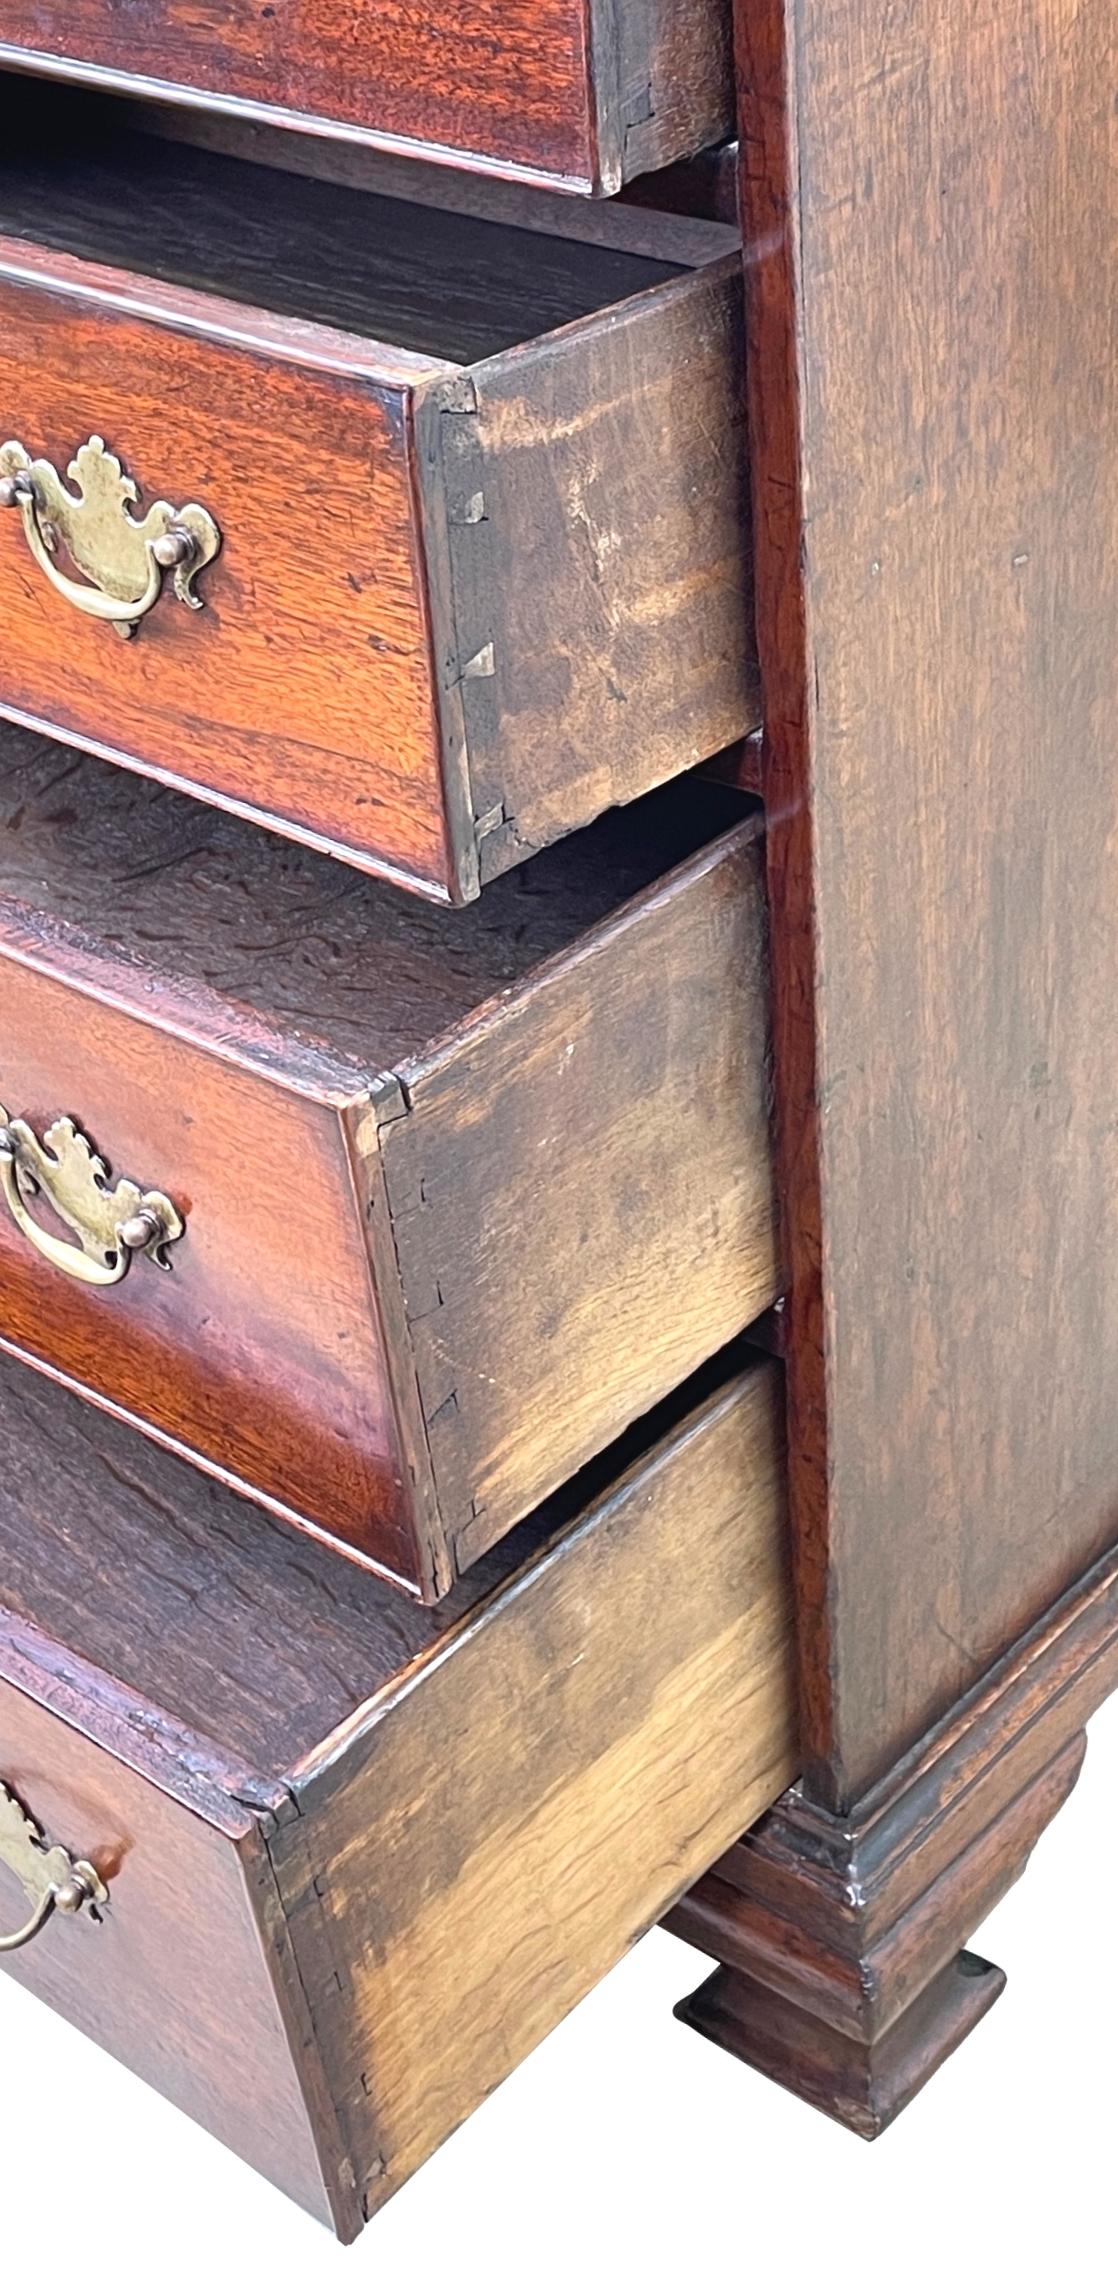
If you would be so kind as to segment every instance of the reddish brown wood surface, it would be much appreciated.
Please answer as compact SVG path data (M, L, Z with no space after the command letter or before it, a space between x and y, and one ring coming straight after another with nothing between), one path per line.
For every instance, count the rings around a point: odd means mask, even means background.
M73 1112L118 1174L172 1195L188 1226L169 1274L143 1264L115 1294L94 1292L47 1266L3 1212L0 1218L1 1341L76 1382L118 1411L135 1415L172 1444L191 1447L222 1475L249 1480L263 1499L342 1536L416 1585L421 1559L400 1511L400 1463L383 1349L353 1195L344 1119L323 1071L319 1084L261 1080L251 1070L50 974L4 961L0 1099L42 1134L59 1112Z
M0 17L0 60L168 98L203 103L296 128L358 138L388 147L418 147L468 165L540 175L574 191L616 190L630 175L683 157L727 132L732 108L727 0L697 8L685 0L436 0L419 11L397 0L368 9L340 0L262 8L252 0L233 0L215 15L183 0L143 0L122 19L114 0L11 0Z
M794 1678L782 1462L780 1370L733 1356L529 1521L527 1536L492 1553L446 1605L427 1611L244 1505L176 1459L22 1367L0 1362L6 1453L0 1476L0 1770L54 1837L90 1855L111 1889L106 1919L57 1919L13 1967L21 1977L348 2237L795 1773ZM0 1925L18 1925L23 1899L0 1871Z
M299 1523L314 1527L428 1598L767 1306L778 1288L769 1134L766 934L759 821L739 797L708 784L678 784L493 884L480 910L438 910L206 808L11 728L0 729L0 1104L42 1136L59 1114L71 1115L118 1176L167 1194L187 1222L166 1275L140 1257L119 1287L91 1289L51 1266L0 1206L0 1340ZM663 968L674 971L671 1005L660 997Z
M1000 1663L990 1677L847 1815L838 1819L794 1788L679 1905L666 1924L720 1962L719 1970L679 2011L705 2035L869 2138L884 2128L981 2017L1005 1983L1001 1971L959 1948L1022 1870L1035 1843L1076 1782L1084 1756L1083 1726L1118 1684L1118 1551L1112 1549Z
M126 1695L70 1660L65 1667L74 1689L57 1714L23 1692L44 1680L34 1667L35 1639L0 1612L0 1776L51 1839L94 1864L110 1892L102 1918L56 1916L35 1943L3 1963L6 1969L323 2220L331 2217L331 2200L275 1983L270 1972L259 1922L270 1914L269 1934L278 1951L283 1932L266 1850L252 1815L210 1787L159 1765L160 1742L187 1758L191 1739L160 1724L147 1703ZM147 1769L138 1769L113 1753L116 1728L147 1715L152 1725ZM11 1874L0 1870L0 1934L17 1931L27 1917L28 1900ZM69 1726L75 1712L86 1729Z
M375 838L387 866L447 886L448 866L422 576L415 529L405 375L378 383L359 371L359 349L327 335L291 341L218 304L135 292L126 278L11 243L0 245L0 383L10 424L30 451L63 469L90 434L101 433L141 484L145 505L157 497L205 504L223 529L223 552L205 575L200 613L163 599L131 643L67 608L30 559L16 515L3 516L0 541L6 631L1 692L9 710L246 811L359 854ZM356 560L353 535L368 533Z
M1099 268L1112 132L1111 25L1105 12L1038 0L998 13L820 0L744 0L739 9L742 169L775 974L775 1054L789 1263L792 1490L812 1792L845 1807L945 1711L1114 1536L1118 1519L1118 1078L1108 1038L1118 977L1118 617L1114 503L1118 392L1114 305Z
M166 593L128 644L68 605L32 560L18 513L0 514L0 584L9 636L0 655L0 707L28 721L441 899L474 898L485 876L712 754L756 723L757 693L742 535L749 509L740 407L740 279L734 258L685 272L627 249L631 216L617 245L576 241L318 183L118 130L107 105L69 100L60 123L40 94L0 159L0 381L10 433L61 473L90 435L101 434L150 502L201 503L224 535L192 613Z

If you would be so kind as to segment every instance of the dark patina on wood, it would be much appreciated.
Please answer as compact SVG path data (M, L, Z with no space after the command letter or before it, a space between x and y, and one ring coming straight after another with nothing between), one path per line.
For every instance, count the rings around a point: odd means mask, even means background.
M681 1926L728 1968L687 2009L699 2026L865 2132L881 2126L991 2000L1001 1978L958 1961L958 1946L1003 1888L1076 1775L1082 1722L1114 1680L1115 1603L1106 1565L1077 1585L1118 1534L1118 1238L1118 1074L1109 1041L1118 975L1118 576L1114 509L1118 382L1113 295L1099 289L1099 192L1112 140L1112 26L1104 11L1070 12L1047 0L1000 12L744 0L738 12L742 203L774 973L774 1032L781 1190L791 1284L784 1323L807 1785L682 1911ZM1011 1654L1037 1619L1041 1641Z
M846 1816L837 1818L794 1788L678 1906L666 1924L722 1963L717 1972L679 2011L697 2029L869 2138L882 2131L988 2008L1005 1983L1000 1970L960 1948L1023 1870L1037 1841L1076 1783L1086 1748L1084 1725L1118 1685L1118 1551L1110 1551L998 1665L993 1674Z
M60 1920L7 1967L347 2239L784 1785L797 1768L777 1369L768 1364L722 1378L541 1513L436 1611L426 1611L252 1510L139 1437L10 1361L0 1369L6 1433L0 1492L0 1773L45 1828L93 1859L110 1892L104 1919ZM22 1892L0 1873L0 1934L20 1924Z
M313 9L284 0L263 9L252 0L228 0L217 19L182 0L141 0L123 16L113 0L8 0L0 24L0 62L52 77L69 78L294 130L428 156L501 174L541 178L573 193L610 193L645 170L670 165L728 132L733 111L729 0L463 0L431 0L420 10L393 1L355 14L348 0L317 0Z
M850 10L835 0L740 7L743 203L773 925L776 1072L789 1256L791 1458L813 1794L843 1808L876 1781L1114 1539L1118 1521L1118 1256L1110 1198L1118 1188L1118 1071L1106 1047L1118 977L1118 640L1114 474L1118 379L1113 298L1098 290L1097 189L1110 141L1110 25L1100 11L1064 21L1057 0L1035 0L993 21L966 10Z
M68 609L30 561L16 514L0 515L0 579L6 634L0 665L0 709L435 897L469 900L488 875L713 754L758 722L744 530L748 514L741 386L741 282L733 254L687 269L625 249L633 217L622 216L621 245L591 244L293 177L127 132L110 106L77 104L69 124L20 104L0 158L0 392L16 438L64 472L79 445L101 434L146 497L197 498L222 528L222 553L206 570L202 612L160 605L127 647Z
M281 128L248 122L233 115L184 110L136 100L124 112L115 98L105 98L106 112L150 135L239 157L306 177L495 220L584 242L622 245L688 264L696 248L700 259L710 257L708 231L713 222L738 239L738 144L728 141L637 181L618 198L602 202L575 199L522 181L455 171L415 158L390 155L361 146L290 134Z
M759 822L745 801L710 784L677 784L497 881L478 909L441 911L152 785L9 728L0 732L0 1102L41 1132L62 1113L74 1115L100 1153L170 1197L187 1225L168 1275L141 1264L118 1289L89 1289L53 1270L0 1209L0 1339L252 1493L431 1598L552 1489L763 1310L778 1288L770 1156L765 914Z

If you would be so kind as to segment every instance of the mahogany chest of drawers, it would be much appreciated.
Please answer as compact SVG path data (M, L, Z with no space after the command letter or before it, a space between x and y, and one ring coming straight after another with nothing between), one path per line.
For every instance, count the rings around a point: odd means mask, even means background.
M1113 126L1113 28L1105 9L749 0L719 0L431 0L430 6L0 0L0 1390L0 1948L5 1964L347 2236L656 1918L718 1962L682 2011L699 2030L868 2137L890 2122L999 1995L1001 1971L963 1948L1079 1775L1085 1720L1118 1680L1118 767L1118 355L1099 263Z

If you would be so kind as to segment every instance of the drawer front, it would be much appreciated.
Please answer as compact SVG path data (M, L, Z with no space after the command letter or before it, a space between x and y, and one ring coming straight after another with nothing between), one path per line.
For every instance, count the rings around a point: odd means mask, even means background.
M0 1205L0 1340L288 1514L329 1531L414 1583L418 1550L401 1510L398 1460L362 1230L355 1206L344 1116L332 1100L280 1084L177 1035L170 1003L167 1031L16 961L3 963L0 1104L41 1139L60 1116L69 1115L109 1164L111 1183L123 1176L170 1199L186 1230L166 1253L169 1271L138 1254L118 1285L86 1285L44 1256ZM36 1222L72 1247L74 1237L46 1198L33 1205Z
M396 148L404 147L494 170L532 174L574 191L612 191L633 174L684 155L732 130L727 0L548 0L431 0L423 9L392 2L355 11L351 0L292 0L265 11L253 0L229 0L217 10L164 0L122 13L114 0L15 0L3 10L0 61L63 71L136 91L177 96Z
M5 710L352 858L444 894L450 886L424 577L414 506L407 386L354 368L357 344L186 293L160 295L160 287L13 244L0 245L0 396L6 433L63 475L80 448L99 435L140 487L142 512L158 501L201 505L220 530L221 550L196 579L197 609L179 604L168 585L131 639L84 615L50 584L28 548L18 511L0 513L0 583L5 631L0 697Z
M93 1865L109 1896L99 1913L55 1914L34 1941L3 1962L16 1978L321 2218L332 2216L316 2146L261 1931L269 1905L269 1865L255 1820L212 1788L194 1788L168 1752L166 1776L180 1787L177 1797L43 1704L0 1678L0 1780L48 1841ZM0 1859L0 1937L15 1935L28 1923L32 1901L15 1872ZM146 1702L116 1699L121 1718L153 1720ZM182 1737L163 1730L164 1742L183 1753ZM79 1711L95 1719L94 1701L84 1695Z

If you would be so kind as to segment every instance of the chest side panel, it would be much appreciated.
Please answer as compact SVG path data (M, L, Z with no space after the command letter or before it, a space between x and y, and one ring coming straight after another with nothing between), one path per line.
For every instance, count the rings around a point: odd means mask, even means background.
M1118 443L1118 340L1101 245L1113 243L1113 27L1106 11L1046 0L989 13L811 0L741 10L750 294L776 1007L776 1051L792 1254L790 1361L793 1506L799 1542L808 1725L821 1798L846 1806L951 1707L1114 1539L1118 1522L1118 1089L1111 1038L1118 967L1118 621L1114 501Z

